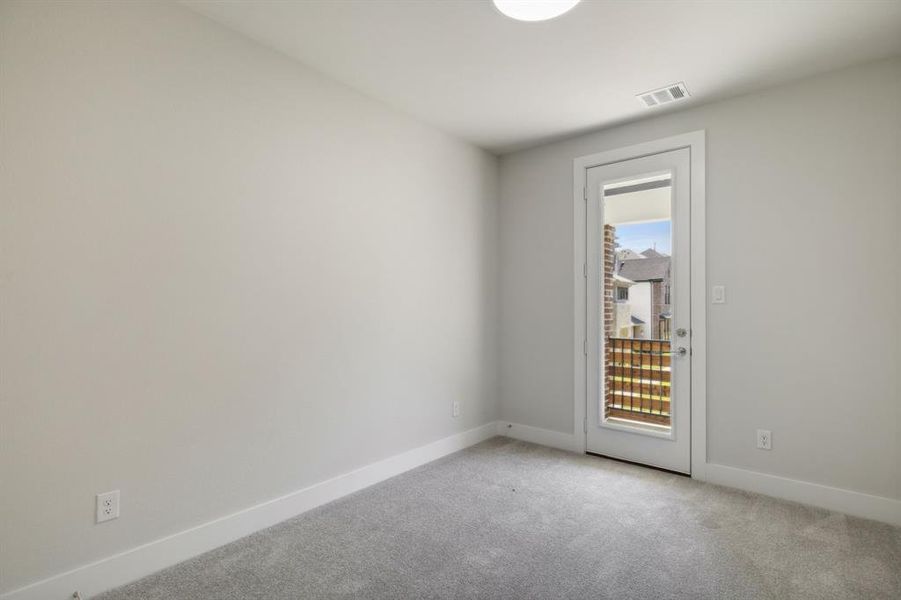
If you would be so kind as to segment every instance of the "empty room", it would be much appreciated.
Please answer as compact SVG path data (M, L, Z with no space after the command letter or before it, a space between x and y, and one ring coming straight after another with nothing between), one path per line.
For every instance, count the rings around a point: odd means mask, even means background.
M585 600L901 600L901 0L0 0L0 600L564 599Z

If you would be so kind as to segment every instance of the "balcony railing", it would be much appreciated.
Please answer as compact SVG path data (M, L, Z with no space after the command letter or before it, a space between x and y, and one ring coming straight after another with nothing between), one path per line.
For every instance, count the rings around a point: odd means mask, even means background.
M608 337L605 355L606 370L605 417L658 425L669 426L671 419L671 344L669 340L660 340Z

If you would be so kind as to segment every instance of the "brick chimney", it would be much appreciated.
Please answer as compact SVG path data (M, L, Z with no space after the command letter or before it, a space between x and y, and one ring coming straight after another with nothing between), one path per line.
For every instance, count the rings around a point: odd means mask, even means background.
M614 226L605 224L603 234L603 334L604 338L603 379L604 407L608 406L611 402L612 380L612 351L610 345L606 340L615 334L614 293L613 277L615 266L615 235L616 231Z

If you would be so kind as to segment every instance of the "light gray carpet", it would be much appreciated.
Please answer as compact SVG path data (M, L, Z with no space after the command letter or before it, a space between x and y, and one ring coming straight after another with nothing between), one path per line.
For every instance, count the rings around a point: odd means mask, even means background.
M99 597L105 600L221 600L330 598L689 599L901 599L901 529L822 510L696 482L688 478L595 457L581 456L497 437Z

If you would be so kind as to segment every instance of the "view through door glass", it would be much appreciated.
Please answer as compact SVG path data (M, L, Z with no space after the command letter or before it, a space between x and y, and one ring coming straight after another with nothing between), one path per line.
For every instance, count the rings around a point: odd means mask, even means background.
M667 432L671 429L671 330L672 316L671 296L672 264L671 173L663 173L607 184L603 186L604 219L602 252L603 278L603 418L605 422Z

